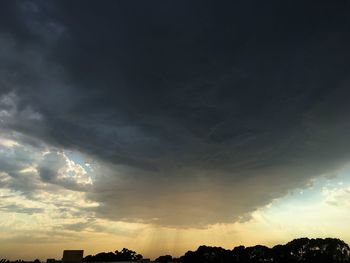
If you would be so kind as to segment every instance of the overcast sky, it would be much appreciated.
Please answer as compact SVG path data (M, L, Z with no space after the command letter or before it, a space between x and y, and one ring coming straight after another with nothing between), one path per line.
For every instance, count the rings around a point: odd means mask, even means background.
M164 253L179 254L200 244L211 244L229 247L239 244L275 244L299 236L335 236L349 242L350 203L350 149L350 63L350 5L348 1L157 1L46 1L0 1L0 258L60 257L63 248L82 248L88 253L120 249L125 246L151 257Z

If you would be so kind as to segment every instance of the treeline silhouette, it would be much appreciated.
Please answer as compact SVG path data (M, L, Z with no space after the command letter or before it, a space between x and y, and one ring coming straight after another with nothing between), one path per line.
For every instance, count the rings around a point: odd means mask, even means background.
M296 239L284 245L277 245L272 248L260 245L250 247L238 246L231 250L227 250L220 247L215 247L201 246L195 251L189 251L183 256L178 260L183 263L252 263L265 262L288 263L300 262L315 263L329 263L350 262L350 248L346 243L338 239L327 238L325 239L316 238L318 239L299 238L301 239Z
M186 263L256 263L264 262L287 263L303 262L308 263L350 263L350 248L345 242L339 239L331 238L322 239L320 238L315 239L303 238L298 238L284 245L277 245L272 248L267 247L262 245L258 245L250 247L239 246L230 250L219 247L201 246L195 251L189 251L179 258L174 258L170 255L159 256L155 261L161 263L177 262ZM144 257L131 250L125 248L119 252L100 253L93 256L89 255L82 260L85 262L102 262L125 261L140 261Z
M277 245L271 248L261 245L251 246L253 247L238 246L230 250L219 247L201 246L195 251L189 251L179 258L174 258L170 255L165 255L158 257L155 261L161 263L177 262L186 263L259 263L263 262L286 263L294 263L298 262L311 263L350 263L350 248L345 242L339 239L331 238L322 239L320 238L315 239L301 238L292 240L292 241L284 245ZM99 253L95 255L89 255L84 258L82 262L107 262L130 261L142 261L144 256L126 248L124 248L120 251ZM17 263L32 263L30 262L21 260L11 261ZM11 263L6 259L0 259L0 263ZM41 263L37 258L33 263Z
M90 255L86 256L83 260L85 262L107 262L126 261L138 261L142 259L144 257L140 254L138 254L134 251L130 250L126 248L124 248L120 251L116 250L115 252L102 252L95 255Z

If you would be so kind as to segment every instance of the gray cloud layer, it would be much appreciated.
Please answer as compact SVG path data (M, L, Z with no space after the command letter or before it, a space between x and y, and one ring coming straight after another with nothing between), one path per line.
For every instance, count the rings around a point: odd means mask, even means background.
M229 3L171 1L137 2L137 8L125 2L106 1L99 5L89 2L53 1L48 3L40 1L25 2L1 3L0 66L1 93L5 99L13 93L17 101L1 103L1 128L8 131L14 130L50 145L79 151L98 162L96 182L88 193L89 198L102 204L95 211L97 216L118 220L139 221L165 225L197 226L239 220L254 210L298 187L305 187L311 178L336 171L349 160L349 119L348 88L349 64L348 3L324 1L316 5L298 1L290 5L274 2L269 4L252 1L233 4ZM54 182L57 157L48 171L44 166L40 171L40 180ZM15 160L5 165L21 165Z

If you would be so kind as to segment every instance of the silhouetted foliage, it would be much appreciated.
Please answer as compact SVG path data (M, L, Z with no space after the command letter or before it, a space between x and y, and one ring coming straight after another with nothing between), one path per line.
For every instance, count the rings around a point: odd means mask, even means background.
M189 251L183 256L179 258L182 263L188 263L213 262L232 262L233 256L231 252L220 247L216 247L200 246L195 252Z
M163 255L165 256L160 256L156 259L154 260L157 262L163 263L172 262L173 259L171 255Z
M113 254L113 252L102 252L95 255L90 255L86 256L83 260L83 262L104 262L125 261L135 261L140 260L144 257L140 254L138 254L134 251L130 250L126 248L124 248L120 251L116 250Z
M272 248L259 245L251 247L238 246L232 250L228 250L218 247L201 246L195 251L188 251L179 259L183 263L253 263L264 262L287 263L301 262L314 263L331 263L350 262L350 248L346 243L338 239L327 238L325 239L317 239L299 238L301 239L296 239L284 245L278 245Z
M310 263L350 263L350 247L343 241L338 239L330 238L323 239L319 238L316 239L302 238L292 240L292 241L284 245L277 245L272 248L260 245L250 247L238 246L230 250L219 247L201 246L195 251L189 251L179 258L173 258L169 255L160 256L155 261L161 263L175 262L188 263L259 263L263 262L286 263L295 263L299 262ZM128 261L138 261L143 259L142 255L123 247L121 251L99 253L95 255L88 255L82 260L85 262L105 262ZM6 259L1 259L0 263L11 263ZM29 263L22 260L12 261L18 263ZM41 263L38 259L32 263Z

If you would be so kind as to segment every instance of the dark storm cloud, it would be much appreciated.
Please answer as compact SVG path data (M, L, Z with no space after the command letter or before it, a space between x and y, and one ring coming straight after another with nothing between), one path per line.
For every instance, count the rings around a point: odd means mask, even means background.
M119 220L152 222L164 225L198 226L235 220L296 188L305 186L311 178L336 171L349 160L349 107L347 102L349 79L349 4L345 1L320 1L316 4L309 1L278 2L242 1L237 2L191 1L106 1L102 3L69 1L16 1L1 4L0 69L2 95L12 92L19 97L14 111L5 108L1 125L4 129L13 129L39 138L49 144L79 151L96 159L102 164L94 185L95 191L88 196L101 204L97 211L98 215ZM50 174L44 172L42 178Z

